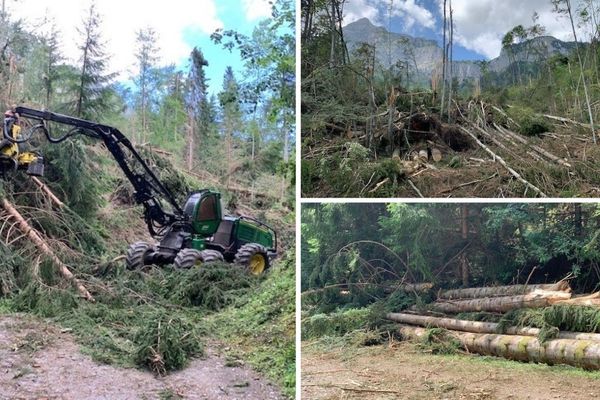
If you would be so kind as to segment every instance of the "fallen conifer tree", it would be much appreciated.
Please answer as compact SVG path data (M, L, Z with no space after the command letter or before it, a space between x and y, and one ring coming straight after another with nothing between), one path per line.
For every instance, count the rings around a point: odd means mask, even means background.
M491 322L473 321L449 318L443 318L402 313L387 313L386 319L405 324L416 325L428 328L433 327L466 332L486 334L491 334L502 333L508 335L517 335L538 337L542 329L526 327L509 327L501 331L500 324ZM559 332L556 338L563 339L586 340L596 341L600 343L600 334L595 333L573 332Z
M565 291L569 292L571 290L567 281L562 281L552 284L520 285L513 285L490 287L480 287L439 291L438 298L451 300L456 299L469 299L489 297L511 296L516 295L523 295L537 290L554 291Z
M600 343L588 340L558 339L550 340L542 344L538 339L529 336L494 334L482 334L450 330L448 331L467 351L483 355L496 356L514 360L546 363L551 365L558 364L564 364L594 370L600 369ZM424 328L405 325L400 325L399 332L403 337L409 339L424 339L429 331Z
M457 300L439 300L431 304L431 308L435 311L446 313L477 312L485 311L486 312L495 312L502 313L521 308L529 308L546 307L557 303L562 300L570 300L571 294L565 291L548 291L539 289L524 295L519 295Z

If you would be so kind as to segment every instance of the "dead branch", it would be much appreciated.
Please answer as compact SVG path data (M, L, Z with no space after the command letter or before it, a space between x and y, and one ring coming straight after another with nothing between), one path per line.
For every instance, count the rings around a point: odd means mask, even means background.
M459 128L462 130L474 139L478 145L491 155L493 159L498 162L508 170L511 175L512 175L527 187L531 189L537 193L542 197L547 197L547 195L538 188L526 180L518 173L507 164L506 161L497 155L490 149L485 145L472 133L460 125Z

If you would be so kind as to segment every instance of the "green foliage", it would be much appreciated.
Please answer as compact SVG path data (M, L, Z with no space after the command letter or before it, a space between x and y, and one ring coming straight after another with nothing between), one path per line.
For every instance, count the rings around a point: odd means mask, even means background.
M515 310L508 313L499 321L499 328L502 333L508 326L529 327L540 328L539 340L542 342L555 338L560 331L579 332L600 332L600 311L596 307L572 305L556 305L541 309L527 309Z
M519 132L526 136L536 136L542 133L548 132L550 130L550 126L543 117L534 113L534 111L526 107L514 107L509 110L509 115L520 125Z
M446 330L441 328L431 328L426 330L425 335L420 340L418 347L423 350L432 354L446 354L444 355L455 354L461 350L463 345Z
M282 385L285 394L292 397L295 391L295 367L296 363L295 350L295 257L292 251L286 257L271 268L266 277L249 295L239 297L237 302L209 319L213 332L221 339L243 350L243 356L255 369L264 373L274 381Z
M135 356L135 362L139 365L144 365L157 374L163 375L168 371L180 369L186 365L190 357L196 356L202 353L202 348L197 336L198 327L186 320L173 315L164 309L146 319L134 339L138 345Z
M196 306L217 311L236 303L239 299L249 295L256 289L256 279L241 268L225 263L216 263L206 265L201 268L194 269L182 276L170 276L175 279L168 286L174 286L168 299L183 306Z
M318 338L324 336L342 336L350 332L361 329L366 329L371 315L371 310L368 308L353 308L346 310L342 310L326 314L315 314L308 317L302 321L302 339L305 340L313 338Z

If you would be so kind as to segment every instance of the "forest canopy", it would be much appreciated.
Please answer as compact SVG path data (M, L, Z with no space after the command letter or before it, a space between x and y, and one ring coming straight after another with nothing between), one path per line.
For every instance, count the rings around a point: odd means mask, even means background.
M416 204L391 203L387 204L311 204L303 205L301 232L302 286L304 305L315 304L329 308L345 305L362 306L387 296L386 288L402 283L431 283L436 287L445 288L555 282L568 276L572 278L571 285L576 291L597 291L600 280L598 241L600 234L600 208L595 204Z

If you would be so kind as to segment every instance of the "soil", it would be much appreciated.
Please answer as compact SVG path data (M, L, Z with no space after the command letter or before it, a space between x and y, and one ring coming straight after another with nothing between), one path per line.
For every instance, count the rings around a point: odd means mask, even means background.
M440 399L483 400L506 399L548 400L555 399L587 400L600 396L600 373L587 372L569 367L522 363L487 357L466 354L452 355L431 355L416 348L412 343L403 342L392 345L322 351L314 346L303 345L302 358L302 399L375 399L379 400L398 399Z
M253 371L243 366L229 367L214 345L205 358L193 360L186 369L172 373L164 377L158 377L147 371L98 364L82 352L70 334L53 325L33 317L21 315L0 316L0 399L109 399L113 400L138 399L216 399L221 400L240 399L283 399L279 389Z

